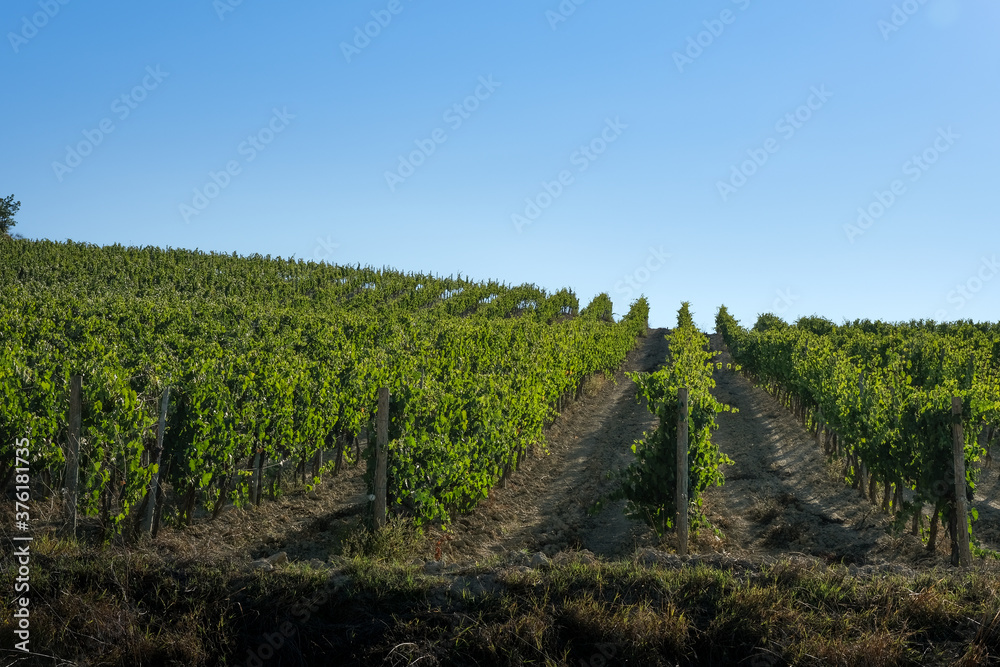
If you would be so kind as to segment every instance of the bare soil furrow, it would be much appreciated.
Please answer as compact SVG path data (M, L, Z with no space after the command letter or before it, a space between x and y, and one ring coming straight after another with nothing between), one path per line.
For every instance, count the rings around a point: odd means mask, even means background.
M588 384L582 397L564 410L547 432L548 453L528 459L509 481L506 488L497 489L474 512L458 521L447 533L436 533L433 537L443 541L442 551L453 560L473 560L507 552L541 551L549 555L568 548L591 550L594 554L610 557L630 554L637 544L649 544L654 540L645 525L624 517L624 501L609 504L593 517L587 512L597 499L611 490L612 482L607 479L607 472L626 466L632 458L631 445L647 431L656 427L656 419L636 397L636 387L624 371L653 371L664 362L666 355L665 329L650 330L611 382L598 378Z

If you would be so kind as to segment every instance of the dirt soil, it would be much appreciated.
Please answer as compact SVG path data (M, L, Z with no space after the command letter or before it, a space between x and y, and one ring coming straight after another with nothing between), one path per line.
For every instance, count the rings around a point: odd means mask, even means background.
M657 426L657 419L636 396L636 385L625 375L625 371L652 372L666 360L665 329L655 329L642 338L612 382L599 378L586 387L583 396L563 410L546 434L548 453L529 458L503 488L497 489L471 515L460 518L446 534L435 530L431 540L441 541L442 552L451 562L480 560L491 555L513 552L542 552L549 556L566 549L587 550L598 556L614 557L632 554L636 547L654 545L656 536L643 524L624 517L625 500L608 504L593 517L587 512L599 497L612 491L613 485L606 473L627 466L632 459L631 444Z

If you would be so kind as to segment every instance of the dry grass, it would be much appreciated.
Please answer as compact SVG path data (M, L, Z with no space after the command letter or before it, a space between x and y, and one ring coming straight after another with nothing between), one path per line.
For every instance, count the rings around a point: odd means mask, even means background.
M527 554L499 555L486 564L428 575L415 563L433 557L433 543L405 522L394 521L380 534L361 529L358 514L343 512L344 478L315 494L294 490L265 509L225 512L217 522L163 531L155 544L141 547L101 546L56 538L41 528L32 547L32 647L39 652L88 665L184 665L255 664L249 656L275 653L261 665L494 665L628 665L728 664L779 665L1000 665L1000 572L995 568L960 573L934 570L911 575L850 576L846 568L801 559L754 566L718 557L725 566L646 567L632 560L594 562L591 557L567 557L546 570L523 570ZM0 665L22 657L3 650L13 645L11 595L0 597ZM785 498L759 500L752 517L776 531L795 529L780 521ZM249 571L248 561L286 549L292 562L272 572ZM14 574L4 561L0 570L0 590L12 591ZM60 665L60 661L38 657L17 664ZM457 581L483 581L479 590L463 589ZM325 563L318 569L307 564L314 556ZM286 639L274 634L284 627L292 633ZM275 637L281 640L278 650L268 648Z
M333 559L331 567L316 570L296 562L269 573L250 572L237 560L175 560L162 554L82 547L65 541L43 540L36 544L33 586L32 642L39 651L92 665L187 665L244 664L277 630L290 622L292 637L282 641L274 664L403 665L520 664L736 664L869 665L1000 664L1000 577L995 572L925 573L912 576L849 576L844 568L790 562L749 568L745 562L722 569L690 564L682 568L647 567L628 561L589 563L573 559L545 570L520 570L504 563L429 576L416 566L401 563L383 541L374 538L372 554ZM452 583L459 577L489 581L478 593L456 593ZM6 623L0 633L4 646L12 646L12 631ZM9 591L13 576L5 569L0 586ZM9 599L0 602L2 618L10 619ZM409 533L397 526L393 534L404 542Z

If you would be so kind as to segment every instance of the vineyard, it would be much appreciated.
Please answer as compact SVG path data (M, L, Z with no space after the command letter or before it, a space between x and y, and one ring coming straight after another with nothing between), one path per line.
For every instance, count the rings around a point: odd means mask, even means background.
M15 470L14 443L24 437L30 444L32 470L54 491L63 488L72 378L82 376L78 512L98 518L105 537L134 535L156 486L170 489L177 523L189 524L199 507L216 517L226 504L259 503L264 492L279 494L282 469L314 484L325 471L365 456L371 478L371 449L356 448L361 433L373 433L379 387L388 387L391 395L387 484L390 507L423 522L447 522L454 512L471 509L535 447L544 448L543 429L588 376L613 372L647 327L648 305L640 298L616 324L608 295L600 295L582 311L571 290L549 294L532 285L517 286L262 257L241 257L183 251L7 240L0 254L0 476L9 485ZM159 411L167 404L163 442L157 439Z
M685 301L672 329L649 329L646 299L617 314L607 293L581 308L573 291L264 257L0 239L0 477L7 494L3 532L19 554L0 568L3 587L26 595L2 606L0 664L376 664L995 664L1000 651L1000 482L989 466L1000 440L1000 324L844 322L808 317L791 324L765 313L748 329L720 307L714 335L699 330Z

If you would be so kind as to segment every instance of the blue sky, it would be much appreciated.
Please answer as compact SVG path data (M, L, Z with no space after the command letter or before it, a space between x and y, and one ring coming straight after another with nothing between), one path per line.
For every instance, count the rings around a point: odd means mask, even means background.
M785 317L997 319L1000 291L997 179L1000 150L1000 4L954 0L829 0L825 2L534 0L510 3L402 0L338 3L211 0L183 3L85 3L78 0L7 0L1 13L0 82L7 94L0 110L0 189L23 202L16 231L30 238L179 247L364 264L576 289L583 305L598 292L609 292L619 314L642 292L650 299L652 325L672 325L680 301L691 300L697 323L709 330L721 302L745 323L768 310Z

